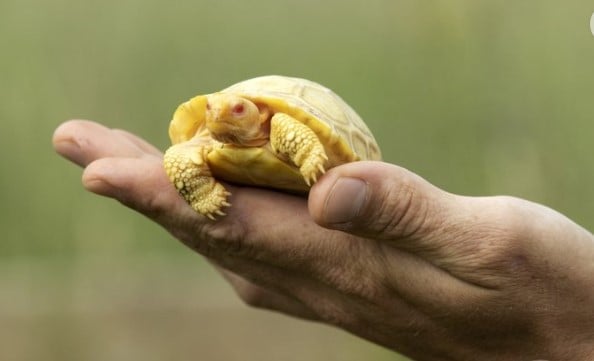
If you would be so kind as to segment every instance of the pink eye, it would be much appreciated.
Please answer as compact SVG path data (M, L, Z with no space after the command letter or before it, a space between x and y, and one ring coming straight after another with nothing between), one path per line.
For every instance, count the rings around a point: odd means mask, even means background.
M242 104L238 104L234 106L232 110L234 114L240 115L241 114L244 112L244 105Z

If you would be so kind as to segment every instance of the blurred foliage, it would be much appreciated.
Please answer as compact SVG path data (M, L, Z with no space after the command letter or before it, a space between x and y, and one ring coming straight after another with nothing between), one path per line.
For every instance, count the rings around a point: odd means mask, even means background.
M81 1L1 0L0 5L0 156L3 168L0 179L2 240L0 244L0 262L34 268L40 262L54 261L64 265L75 265L88 258L103 259L117 258L123 263L145 255L157 254L171 264L194 257L156 225L112 202L85 193L79 183L80 170L54 155L50 142L52 131L60 122L72 118L91 119L139 134L164 150L168 144L167 125L175 106L194 95L217 90L240 80L263 74L282 74L310 78L335 90L359 112L377 136L387 161L404 166L450 192L472 195L511 194L554 207L587 228L594 229L594 166L592 162L594 125L594 38L587 27L593 8L591 1L530 0L511 2L476 0L429 1L395 0L341 1L239 0L193 1L125 0ZM71 290L72 284L65 280L60 289ZM68 279L68 271L55 277Z

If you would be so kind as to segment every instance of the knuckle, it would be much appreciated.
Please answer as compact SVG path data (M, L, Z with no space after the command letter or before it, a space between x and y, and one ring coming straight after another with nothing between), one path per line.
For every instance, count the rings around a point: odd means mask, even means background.
M147 197L141 205L140 203L140 212L147 215L149 218L158 220L163 218L168 214L170 214L174 206L168 197L165 196L163 192L154 192L151 197Z
M152 206L154 219L155 219L176 238L191 249L210 259L219 259L226 255L230 255L237 256L249 253L246 240L249 234L240 222L224 219L213 222L197 215L193 209L185 205L172 214L170 207L164 206L156 207Z
M197 251L206 256L211 257L215 257L219 254L241 256L248 254L249 250L245 241L247 234L244 227L240 222L230 221L226 219L219 222L213 223L208 220L208 223L196 222L196 229L194 236L196 242Z
M257 286L249 284L235 289L241 300L247 305L251 307L258 308L270 308L267 299L268 292Z

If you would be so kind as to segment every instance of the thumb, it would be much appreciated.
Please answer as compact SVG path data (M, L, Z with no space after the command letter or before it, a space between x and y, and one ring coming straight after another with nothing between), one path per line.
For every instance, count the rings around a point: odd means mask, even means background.
M437 188L415 174L403 168L386 163L362 161L350 163L333 168L312 187L308 203L310 213L315 221L322 226L366 237L378 239L412 238L423 237L440 227L444 222L444 218L449 214L448 203L455 196Z

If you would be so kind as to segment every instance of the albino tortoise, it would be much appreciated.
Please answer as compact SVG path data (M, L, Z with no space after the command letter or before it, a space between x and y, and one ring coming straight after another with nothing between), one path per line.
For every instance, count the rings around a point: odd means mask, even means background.
M197 212L212 219L217 215L225 215L221 208L230 206L226 199L230 194L217 180L305 193L325 170L347 162L362 160L380 160L382 155L372 134L356 112L338 96L330 90L309 80L280 76L264 76L243 81L216 93L196 96L178 107L169 126L169 135L173 145L165 153L164 166L169 178L178 191Z

